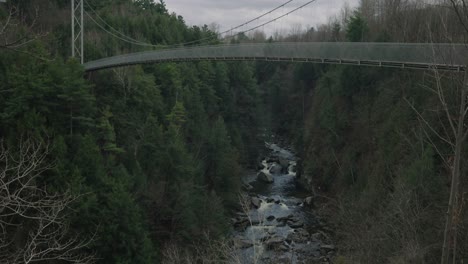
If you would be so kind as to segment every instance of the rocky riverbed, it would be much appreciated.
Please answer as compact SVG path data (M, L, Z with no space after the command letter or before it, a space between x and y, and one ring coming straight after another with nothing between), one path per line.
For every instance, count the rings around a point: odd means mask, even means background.
M235 218L231 219L234 230L234 239L240 263L330 263L336 250L330 238L330 229L316 214L314 207L314 198L297 183L295 170L296 164L296 157L290 149L282 148L275 144L266 143L266 147L270 150L270 154L259 165L257 172L252 172L244 177L244 194L241 202L243 210L238 212Z

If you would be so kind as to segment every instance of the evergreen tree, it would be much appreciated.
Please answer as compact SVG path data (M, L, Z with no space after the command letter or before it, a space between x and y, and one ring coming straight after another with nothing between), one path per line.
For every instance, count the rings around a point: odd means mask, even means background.
M346 36L349 41L354 42L362 42L366 40L367 39L368 29L369 31L368 26L366 22L360 13L356 12L350 19L347 26L346 32Z
M229 205L233 205L237 203L237 196L240 186L240 171L237 160L237 154L231 145L230 139L223 120L220 117L213 125L211 131L206 150L207 156L205 160L206 168L205 177L207 178L207 182L216 193L219 196Z

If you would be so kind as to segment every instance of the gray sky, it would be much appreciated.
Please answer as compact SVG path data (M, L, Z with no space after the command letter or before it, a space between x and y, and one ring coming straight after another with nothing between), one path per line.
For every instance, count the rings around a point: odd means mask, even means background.
M220 24L220 31L228 30L232 27L234 27L262 14L288 1L286 0L164 0L169 12L175 12L179 15L182 15L188 25L199 25L215 23ZM317 0L317 1L302 9L267 26L260 28L269 34L274 31L279 30L287 30L298 24L302 24L303 29L321 24L326 23L331 16L338 15L346 1L352 8L358 5L359 0ZM260 21L256 21L238 30L246 30L261 24L290 11L308 2L310 0L295 0L284 7L267 16L263 17Z

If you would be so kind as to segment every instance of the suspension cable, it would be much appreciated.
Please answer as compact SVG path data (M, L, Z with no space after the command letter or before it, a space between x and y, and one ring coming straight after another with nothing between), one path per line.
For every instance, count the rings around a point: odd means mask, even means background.
M224 34L228 33L247 25L264 17L285 6L295 0L290 0L286 2L263 14L252 19L248 21L233 28L231 28L223 32L215 34L217 35L215 36L220 36ZM177 45L184 45L191 44L205 40L209 40L213 38L214 37L208 37L197 40L179 44Z
M269 24L274 22L299 10L311 4L312 3L318 1L316 0L310 0L310 1L294 9L293 10L282 15L266 22L264 23L249 29L238 33L232 36L230 36L231 38L237 36L241 34L245 34L246 33L254 30Z
M109 25L101 18L105 24L124 37L122 37L117 35L113 33L108 31L105 27L98 22L86 11L85 12L89 18L100 28L104 31L116 38L122 41L132 44L141 46L154 47L161 47L161 45L156 45L149 43L142 42L131 38L122 33ZM259 25L233 35L228 37L232 38L238 36L265 26L291 14L317 1L318 0L310 0L304 4L284 14ZM289 0L281 5L267 12L236 27L220 33L217 33L216 36L221 36L221 35L232 31L233 29L237 29L253 22L283 7L294 0ZM201 41L214 39L212 36L193 41L166 46L164 47L169 48L184 45L193 44ZM99 15L94 11L97 16Z
M135 39L126 35L120 31L116 29L107 23L92 7L87 0L85 0L85 2L88 7L97 18L98 19L105 25L112 30L117 34L130 41L139 43L144 44L150 44Z
M150 44L139 42L131 41L127 39L125 39L109 31L103 26L99 23L86 11L85 10L85 14L100 28L107 33L116 38L122 41L132 44L142 46L151 46L156 47L157 45Z

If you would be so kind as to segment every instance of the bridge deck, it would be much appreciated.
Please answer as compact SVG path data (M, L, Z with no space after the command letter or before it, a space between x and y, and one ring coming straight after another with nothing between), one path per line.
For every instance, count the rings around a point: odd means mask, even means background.
M339 42L300 42L296 43L274 43L242 44L203 46L184 48L158 50L127 54L106 58L85 63L84 67L86 71L92 71L109 68L139 64L175 61L218 60L252 60L285 61L361 65L383 67L393 67L419 69L428 69L435 67L442 70L457 71L465 71L468 60L468 47L462 44L441 44L419 43L414 44L402 43L361 43Z

